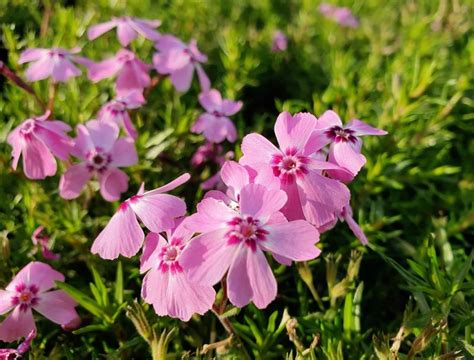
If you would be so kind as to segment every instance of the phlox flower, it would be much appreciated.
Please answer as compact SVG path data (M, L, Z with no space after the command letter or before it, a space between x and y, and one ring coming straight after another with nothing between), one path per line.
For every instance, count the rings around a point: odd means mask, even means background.
M353 212L351 206L347 204L340 213L336 214L337 216L335 219L319 227L318 228L319 232L323 233L333 228L337 224L338 220L341 221L346 222L348 226L356 238L364 245L368 245L368 240L365 234L357 222L353 219Z
M16 170L20 156L23 155L23 169L27 178L32 179L44 179L45 177L55 175L57 169L57 165L54 155L63 160L67 159L73 145L72 140L65 134L72 129L63 122L55 120L47 120L50 114L49 110L48 112L41 116L31 118L26 120L12 131L9 135L7 141L12 147L13 169Z
M211 308L215 298L215 291L211 285L199 285L189 281L180 262L180 258L182 253L191 240L193 232L185 228L183 220L175 229L166 232L166 239L161 235L154 233L150 233L146 236L142 255L140 259L140 273L146 273L142 286L142 297L147 303L152 304L157 314L161 316L169 316L181 319L183 321L188 321L194 313L204 314Z
M249 166L258 172L270 167L275 175L280 179L281 189L285 191L288 196L288 201L282 210L289 220L305 219L317 227L321 226L335 219L337 213L341 212L344 206L349 202L350 192L345 185L336 180L325 177L321 174L321 170L335 169L339 171L340 167L329 162L318 160L314 157L322 147L316 141L311 141L311 135L316 125L316 118L308 113L299 113L292 117L288 112L284 112L279 115L275 125L275 132L280 148L276 147L264 137L256 133L248 135L243 139L242 146L243 157L239 160L241 164Z
M319 233L312 225L303 220L288 222L280 211L287 199L285 192L278 189L267 189L264 185L252 183L244 186L240 191L238 201L234 208L228 206L224 201L209 197L202 200L197 207L197 213L188 218L187 227L202 234L192 240L180 256L180 263L187 273L190 281L205 285L213 285L219 282L227 271L227 292L230 302L238 307L243 307L251 301L259 308L264 308L277 296L277 283L263 252L265 251L284 256L292 260L299 261L313 259L321 253L314 245L319 239Z
M90 62L87 58L73 55L81 51L80 47L69 50L58 48L44 49L46 48L31 48L22 52L19 59L20 64L32 62L26 70L26 78L30 81L36 81L51 77L56 82L66 82L69 78L78 76L82 73L74 64L74 62L79 64L86 65Z
M330 143L329 156L329 161L348 171L332 170L328 170L328 174L332 177L349 183L366 163L366 158L361 153L362 141L359 137L367 135L387 135L386 131L372 127L359 120L355 119L351 120L345 127L341 120L334 111L328 110L318 119L315 130L311 136L312 140L320 146L325 146Z
M197 46L196 40L191 40L189 44L185 44L179 39L171 35L164 35L156 42L155 46L158 51L153 57L153 64L159 74L169 74L174 87L181 92L186 92L190 88L195 68L202 91L206 91L210 89L210 82L201 65L203 63L207 61L207 56L200 52Z
M320 5L319 10L324 16L333 20L339 24L346 27L356 28L359 26L359 22L357 18L353 15L351 10L346 7L339 7L324 3Z
M39 246L43 257L48 260L58 260L60 257L60 255L55 253L50 250L49 243L49 237L46 235L42 234L44 227L40 226L33 232L32 236L32 240L33 244Z
M272 52L280 52L285 51L287 50L288 42L288 38L282 31L278 30L274 32L272 40Z
M27 351L29 351L32 340L36 337L36 330L31 330L22 343L15 349L0 349L0 360L13 360L21 358Z
M213 162L218 163L218 159L220 155L223 150L222 146L218 144L210 142L206 142L198 147L198 148L193 155L191 159L191 165L194 167L198 167L208 162Z
M157 20L148 20L127 16L121 17L113 17L112 20L92 26L88 30L87 35L89 40L93 40L114 28L117 28L117 36L119 41L122 46L127 46L139 35L153 41L159 40L160 34L153 29L161 25L161 21Z
M125 192L128 188L128 176L117 168L134 165L138 160L133 140L130 138L118 138L119 134L119 128L113 123L92 120L83 125L78 125L77 130L78 135L75 141L75 145L72 154L83 162L70 166L61 177L59 187L60 196L66 199L73 199L78 197L89 180L94 176L98 179L100 186L100 192L103 198L108 201L115 201L119 199L121 193Z
M12 311L0 325L0 341L11 342L27 336L32 331L36 329L33 317L32 308L51 321L60 325L66 324L79 317L74 307L77 305L73 299L62 290L48 291L55 286L55 281L64 281L64 276L60 273L48 265L40 262L31 262L21 270L4 290L0 290L0 314L5 314Z
M101 258L111 260L116 258L120 255L127 257L133 257L140 249L144 240L144 234L137 219L137 216L150 231L157 233L173 228L175 225L175 219L184 215L186 211L186 204L181 198L164 193L174 189L189 180L190 175L186 173L169 183L163 186L153 190L145 192L142 185L137 194L121 203L117 211L110 220L107 225L96 238L90 251L94 254L98 254Z
M148 87L150 85L151 81L149 74L151 66L141 61L133 52L126 49L120 49L115 56L97 63L91 62L87 65L88 69L88 78L94 82L97 82L103 79L115 76L117 75L116 86L116 90L119 95L128 93L134 91L138 91L142 92L144 88Z
M196 133L203 133L204 137L210 142L219 143L226 139L231 142L235 141L237 137L236 129L234 124L228 117L237 113L241 108L243 104L241 101L234 101L226 99L222 99L221 94L215 88L199 94L199 101L206 111L205 113L200 115L192 127L192 131Z
M143 95L140 91L132 91L132 92L119 96L103 105L98 114L97 119L101 121L108 121L114 123L118 126L123 128L128 135L134 139L136 139L138 135L136 130L131 121L130 116L127 110L130 109L134 109L138 108L145 103L145 99Z

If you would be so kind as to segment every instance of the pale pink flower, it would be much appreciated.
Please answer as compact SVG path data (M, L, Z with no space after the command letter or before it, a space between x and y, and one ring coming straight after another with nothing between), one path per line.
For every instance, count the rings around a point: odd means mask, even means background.
M182 222L174 230L166 231L166 239L157 233L150 233L146 236L142 255L140 259L140 273L147 272L142 285L142 297L147 303L152 304L157 314L161 316L169 316L177 318L183 321L188 321L194 313L203 314L211 308L215 298L215 291L211 285L199 285L189 281L179 261L182 253L192 238L193 232L186 229Z
M366 158L361 153L362 141L359 136L372 135L387 135L386 131L372 127L359 120L355 119L351 120L345 127L341 120L334 111L328 110L318 119L316 127L311 137L311 141L317 142L319 146L324 146L331 144L329 152L329 161L348 171L332 170L328 170L328 174L332 177L345 182L351 182L366 162Z
M349 201L350 193L347 187L338 181L326 177L321 174L322 170L334 169L339 170L340 166L324 161L318 160L312 157L322 146L310 140L310 136L316 125L316 118L308 113L299 113L292 117L288 112L284 112L279 115L275 125L275 132L280 148L276 147L264 137L258 134L251 134L244 137L242 145L243 156L240 160L241 164L249 166L259 172L264 168L270 167L275 175L280 179L281 187L288 195L288 201L282 210L289 220L305 219L317 227L321 226L335 219L337 213L341 212L343 208Z
M47 120L50 114L49 110L48 112L41 116L28 119L12 131L9 135L7 141L12 147L13 169L16 170L20 156L23 155L23 169L26 176L31 179L44 179L45 177L55 175L57 169L57 165L54 156L56 156L63 160L67 159L73 145L72 140L65 134L72 129L63 122L55 120Z
M22 343L21 342L17 348L18 349L0 349L0 360L13 360L21 358L27 351L29 351L32 340L37 336L36 330L31 330Z
M117 94L125 94L134 91L138 91L142 92L144 88L150 86L151 81L149 74L151 66L143 62L132 52L126 49L120 49L115 56L97 63L91 62L87 65L88 69L88 76L94 83L106 78L117 76L116 85Z
M282 31L278 30L274 32L272 40L272 51L275 52L280 52L285 51L287 50L288 42L288 38Z
M304 220L288 221L280 211L287 199L285 192L278 189L268 189L262 185L253 183L244 186L240 191L238 205L231 209L224 201L209 197L201 201L197 207L198 212L187 219L186 227L202 234L192 240L181 255L180 263L187 273L190 281L206 285L213 285L219 282L227 271L227 292L230 302L238 307L243 307L251 301L259 308L264 308L277 296L277 283L264 254L264 250L297 261L310 260L319 255L320 250L314 246L319 239L319 234L315 228Z
M79 64L86 65L90 62L88 59L73 54L80 52L81 48L76 48L69 50L58 48L45 49L43 48L30 48L21 53L19 61L20 64L32 62L26 70L26 78L30 81L36 81L51 77L56 82L66 82L69 78L78 76L82 73L74 64L74 62Z
M202 92L210 90L210 82L201 65L203 63L207 61L207 56L200 52L194 39L188 44L183 43L181 40L171 35L162 35L155 46L158 51L153 57L153 64L159 74L169 74L174 87L181 92L186 92L190 88L195 68L197 73Z
M200 115L192 127L192 132L199 133L203 133L204 137L210 142L219 143L226 139L231 142L235 142L237 135L235 126L229 117L237 113L241 108L243 104L241 101L234 101L226 99L222 99L221 94L216 89L212 89L206 92L202 92L199 96L199 101L206 111L206 113Z
M122 46L126 47L139 35L156 42L160 37L160 35L157 31L153 30L161 25L161 21L157 20L149 20L126 16L122 17L113 17L112 20L92 26L88 30L87 35L89 40L93 40L116 27L117 29L117 36L119 41Z
M189 180L190 175L186 173L169 183L159 188L145 192L142 186L137 194L126 200L122 203L107 225L97 237L92 245L91 252L98 255L102 258L111 260L116 258L120 255L127 257L132 257L139 251L143 243L144 238L144 234L137 219L137 216L150 231L157 233L173 228L175 225L175 219L184 215L186 211L186 204L181 198L164 193L174 189Z
M134 139L136 139L138 135L136 130L131 121L130 116L127 110L130 109L134 109L138 108L145 103L145 99L141 91L134 91L123 95L119 96L103 105L98 114L97 119L101 121L107 121L115 123L118 127L123 127L127 134Z
M50 250L49 239L48 235L43 235L42 233L44 229L44 226L40 226L33 232L32 236L32 240L33 244L39 246L43 257L48 260L58 260L60 257L60 255L55 253Z
M357 18L353 15L351 10L346 7L339 7L324 3L320 5L319 10L324 16L333 20L339 24L347 27L356 28L359 26L359 22Z
M92 120L83 125L77 125L77 136L72 154L83 162L70 166L61 177L59 187L60 196L66 199L73 199L78 197L89 180L94 176L98 179L100 186L100 192L103 198L108 201L115 201L120 199L120 195L128 189L128 176L117 168L134 165L138 160L133 139L129 138L119 138L119 128L114 123Z
M36 329L32 311L34 309L51 321L60 325L63 325L78 317L75 307L77 305L73 299L62 290L48 291L55 286L55 281L64 281L64 276L48 265L40 262L31 262L21 270L4 290L0 290L0 315L5 314L12 311L0 325L0 341L11 342L27 336L31 331Z

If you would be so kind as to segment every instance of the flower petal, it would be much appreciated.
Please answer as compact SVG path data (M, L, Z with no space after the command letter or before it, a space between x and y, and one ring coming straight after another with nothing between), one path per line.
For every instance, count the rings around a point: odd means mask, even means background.
M355 135L357 136L372 135L387 135L388 133L387 131L373 127L361 121L356 119L352 119L345 127L355 131Z
M302 151L305 145L316 125L317 119L311 113L297 113L293 118L289 112L283 112L278 117L275 124L275 132L280 148L283 152L290 148L295 148Z
M6 342L12 342L18 340L23 337L27 337L31 331L36 329L31 309L28 308L26 311L22 311L18 305L13 311L0 325L0 340Z
M246 135L243 139L241 148L242 148L243 155L239 161L243 165L248 165L253 168L255 165L268 164L271 162L273 155L277 154L281 154L281 151L273 145L273 144L260 134L252 133L253 134Z
M116 168L110 168L99 176L100 190L102 197L106 200L111 202L119 200L122 193L128 189L128 176L122 171Z
M110 21L95 25L90 27L87 32L87 36L89 40L93 40L99 37L112 29L117 25L116 21L112 20L113 21Z
M194 66L190 63L182 68L172 72L170 77L173 84L177 91L184 92L188 91L191 86L192 78L193 78Z
M123 167L135 165L138 161L138 157L133 139L129 138L121 138L116 141L111 150L112 155L112 159L111 166Z
M61 197L65 199L73 199L78 197L82 191L86 184L91 178L92 174L87 168L86 164L81 163L72 166L67 169L65 173L63 173L60 179L59 188L59 192Z
M247 305L251 301L253 294L252 288L250 284L250 280L247 271L247 252L249 252L249 248L244 245L240 245L232 261L227 278L227 291L230 302L234 305L241 308Z
M277 294L277 282L267 261L262 251L258 247L255 251L247 251L247 269L251 287L253 292L252 300L256 307L260 309L267 307L269 303L275 299Z
M55 175L57 168L56 160L47 147L40 139L33 135L27 140L25 142L23 149L23 169L26 176L30 179L43 179L49 176Z
M161 248L167 244L166 240L160 235L156 233L150 232L145 238L142 254L140 258L140 273L144 273L149 270L153 267L159 265L159 253Z
M287 200L287 196L284 191L277 189L267 189L264 185L256 184L248 184L241 189L240 194L240 212L244 215L249 215L255 218L266 218L279 211L285 204Z
M0 290L0 315L2 315L8 312L16 306L12 303L12 298L15 294L16 293L11 291L5 290Z
M55 285L55 281L64 281L64 275L57 271L47 264L40 262L31 262L23 268L14 278L12 281L6 288L7 291L15 291L16 286L20 284L28 285L32 284L37 286L40 294L54 287Z
M73 299L62 290L57 290L41 294L38 303L32 306L34 309L53 322L62 325L66 325L78 317L78 315L75 309L76 304Z

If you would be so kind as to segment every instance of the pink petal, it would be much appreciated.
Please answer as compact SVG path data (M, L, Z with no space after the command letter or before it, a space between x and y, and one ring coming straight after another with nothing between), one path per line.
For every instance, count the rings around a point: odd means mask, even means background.
M171 80L173 84L177 91L181 92L185 92L188 91L191 85L192 80L193 76L194 68L192 64L188 64L182 68L171 73Z
M145 276L143 280L142 285L141 296L147 303L152 304L156 313L161 316L165 316L168 315L167 303L163 300L167 298L170 274L171 273L166 272L151 270Z
M21 135L20 134L21 125L20 125L11 132L8 136L7 141L10 145L12 148L11 157L12 155L12 167L15 171L16 170L18 163L20 157L24 146L26 146L25 141Z
M237 113L241 109L243 105L243 101L233 101L225 99L222 103L222 112L227 116L231 116Z
M145 238L142 254L140 258L140 273L144 273L149 270L153 267L157 266L160 262L159 255L161 248L167 244L166 240L160 235L152 232L150 232Z
M72 149L71 154L76 157L85 161L87 152L95 148L95 144L94 144L90 135L87 127L81 124L78 124L76 130L77 135L74 141L74 146Z
M359 120L355 119L353 119L347 124L346 128L350 129L355 131L355 135L357 136L372 135L384 135L388 134L388 132L371 126Z
M97 82L103 79L115 76L120 69L122 69L123 64L114 57L109 59L104 60L98 63L91 63L88 67L88 76L91 81Z
M250 284L250 280L247 271L247 253L249 248L244 245L240 245L232 261L227 277L227 291L230 302L234 305L241 308L247 305L251 301L253 294L252 288Z
M78 317L78 315L75 309L76 304L73 299L62 290L57 290L41 294L38 303L32 307L51 321L61 325L66 325Z
M239 161L243 165L248 165L252 167L259 164L267 164L271 162L272 156L277 154L281 154L281 151L277 148L269 141L261 135L254 133L247 135L243 138L241 149L242 148L243 155Z
M112 155L112 159L111 166L123 167L135 165L138 161L138 156L135 147L134 141L130 138L122 138L117 140L113 146L111 151Z
M213 115L205 113L199 118L204 118L206 125L204 126L203 133L204 137L210 142L219 143L223 141L227 138L228 142L235 142L237 135L235 126L229 118L225 117L217 117Z
M199 235L191 241L183 251L180 257L179 262L184 269L190 281L198 284L209 285L214 285L220 281L231 264L235 251L235 246L230 246L226 244L225 236L226 228Z
M223 201L210 198L204 198L197 206L197 214L190 216L187 225L188 228L194 231L203 233L220 229L228 223L232 219L238 215L235 211L229 208Z
M330 151L329 157L330 161L333 161L337 164L343 168L347 169L353 176L357 175L366 162L366 158L360 152L355 149L353 145L347 142L338 142L332 144ZM342 178L346 180L346 177ZM351 178L349 174L349 179Z
M44 121L40 123L37 121L37 126L35 130L35 135L43 141L53 154L63 160L67 160L70 154L73 149L73 140L63 133L70 130L69 126L60 121Z
M241 189L250 182L248 171L241 165L234 161L226 161L222 167L220 173L222 180L231 190L235 194L239 194ZM236 196L233 198L237 200Z
M268 189L280 189L280 179L276 176L275 176L271 167L269 166L263 166L258 169L258 173L256 175L253 179L252 182L259 184L265 185Z
M334 111L330 110L329 110L325 112L324 112L318 120L317 119L316 129L324 129L329 127L336 126L343 127L342 122L338 115Z
M128 23L120 22L118 22L117 27L117 36L120 44L124 47L128 46L137 36L136 32L133 29Z
M14 278L10 284L6 288L6 290L11 291L15 291L16 285L24 283L22 284L28 285L32 284L36 285L39 289L40 294L54 287L55 285L55 281L64 281L64 276L59 272L55 270L50 266L44 263L40 262L31 262L23 268Z
M319 234L315 227L303 220L298 220L289 222L269 225L264 228L270 233L266 236L266 240L259 244L267 250L295 261L304 261L313 259L318 256L322 252L317 248L315 247L315 243L319 241Z
M272 255L275 260L279 263L286 266L291 266L292 264L292 260L284 256L279 255L275 253L272 254Z
M0 290L0 315L2 315L10 311L15 306L12 302L12 298L15 294L15 292L4 290Z
M111 150L119 135L119 129L114 123L95 120L91 120L86 123L87 129L92 142L95 146L107 151Z
M153 64L157 71L161 74L168 74L180 70L189 65L191 65L191 60L190 55L186 53L184 48L174 48L162 53L158 53L154 54L153 59Z
M21 64L38 60L44 56L49 52L49 49L39 48L29 48L22 52L18 61L19 64Z
M67 169L65 173L61 176L59 186L59 192L61 197L65 199L73 199L78 197L82 191L86 184L92 177L92 173L87 168L86 164L82 163L71 166Z
M112 29L117 25L116 21L112 20L113 21L110 21L95 25L90 27L87 32L87 36L89 40L93 40L99 37Z
M25 143L23 150L23 167L25 175L30 179L43 179L49 176L55 175L57 168L56 160L44 143L33 135Z
M135 128L132 122L128 113L127 112L124 116L123 121L124 127L127 134L133 139L137 139L138 135L138 133Z
M186 46L181 40L176 37L172 35L166 34L167 35L162 35L158 40L155 46L158 50L162 52L166 52L174 48L179 48L184 49Z
M118 210L110 220L106 227L102 231L95 240L90 251L94 254L99 254L100 258L112 260L115 259L120 255L127 257L132 257L138 252L142 245L144 238L144 234L136 218L135 214L131 208L127 203L123 203Z
M324 129L315 129L311 134L304 148L304 154L306 155L310 155L316 152L332 142L332 139L328 136L326 134Z
M55 81L60 82L66 82L69 78L74 77L81 75L81 71L72 63L67 59L63 59L55 62L52 71L52 77Z
M207 91L211 88L211 84L209 79L207 75L201 65L197 63L195 63L195 66L198 79L200 85L201 91Z
M103 173L99 175L100 191L101 194L104 199L111 202L119 200L122 193L128 189L128 176L122 171L116 168L110 168Z
M367 245L368 244L368 240L365 234L361 228L358 224L353 218L353 214L352 209L348 204L344 210L344 216L343 214L344 219L353 233L360 241L363 245Z
M141 20L134 19L134 20L129 21L129 24L131 28L132 28L138 33L149 40L156 41L160 38L161 35L156 31L151 28L150 23L145 21ZM155 27L159 26L160 22L158 21L153 23L154 27Z
M190 178L190 177L189 173L184 173L174 180L156 189L146 192L146 195L151 195L165 193L170 191L187 182Z
M286 192L288 199L281 211L290 221L293 220L305 219L300 199L299 191L303 191L298 189L298 185L295 183L290 184L286 183L281 184L281 189Z
M39 60L35 62L30 64L25 73L26 78L30 81L35 81L42 80L50 76L53 68L53 64L51 58L47 57L44 57L39 59Z
M21 311L18 305L13 311L0 325L0 340L6 342L12 342L18 340L23 337L27 337L31 331L36 329L31 309L28 308L26 311Z
M247 251L247 267L248 275L253 293L252 300L256 307L260 309L267 307L269 303L275 299L277 294L277 282L263 253L258 247L255 251Z
M144 70L142 64L137 61L129 61L124 65L117 78L116 85L117 92L119 93L125 94L132 91L142 90L150 85L151 80L148 74L148 70Z
M206 92L201 92L199 95L199 101L200 103L204 108L207 112L211 113L214 111L221 111L222 99L221 95L219 91L215 89L212 89Z
M299 150L303 150L304 146L316 125L316 117L308 113L298 113L293 117L287 112L283 112L278 117L275 124L275 132L280 148L284 151L290 148L295 148Z
M259 184L248 184L241 189L240 194L240 212L244 215L249 215L255 218L266 218L278 211L284 206L287 200L287 196L284 191L277 189L268 189L264 186Z

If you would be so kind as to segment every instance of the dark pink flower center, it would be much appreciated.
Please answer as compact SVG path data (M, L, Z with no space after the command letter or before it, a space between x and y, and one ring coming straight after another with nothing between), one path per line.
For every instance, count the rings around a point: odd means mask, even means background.
M36 126L35 121L36 120L28 119L22 125L20 129L21 134L25 136L30 134L34 131Z
M294 148L288 148L284 154L277 154L273 155L271 162L272 169L275 176L278 176L283 183L293 183L297 177L301 177L308 173L307 167L306 165L309 161L307 157L297 153L299 152Z
M122 52L117 56L117 60L120 62L125 63L131 61L135 59L135 55L133 53L129 52Z
M225 116L222 112L215 110L212 112L212 116L213 115L216 117L223 117Z
M259 241L264 241L268 232L260 224L259 220L255 219L250 216L245 217L236 217L229 221L228 224L230 228L226 235L228 245L240 244L242 242L254 251L256 251L256 246Z
M111 154L105 151L101 147L96 147L96 148L88 152L86 156L87 162L87 167L89 171L96 171L100 173L104 172L108 167L112 160Z
M158 267L162 272L166 272L171 271L172 274L182 272L183 270L179 263L179 256L184 248L184 244L182 244L182 239L176 238L172 238L170 242L166 245L161 248L160 252L159 257L161 261Z
M37 296L39 289L36 285L32 284L27 286L23 283L19 283L15 288L15 295L12 296L11 301L12 305L19 306L21 311L25 311L32 306L36 305L39 301L39 297Z
M334 126L324 132L326 133L324 134L334 142L350 142L355 143L357 142L357 138L353 135L354 131L350 129L345 129L339 126Z
M123 114L126 110L126 105L124 102L120 101L111 101L111 102L107 104L106 109L108 111L114 116L121 114Z

